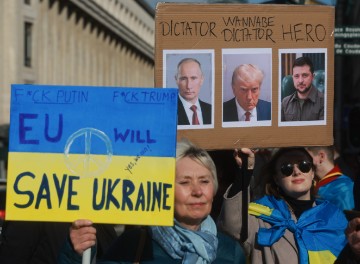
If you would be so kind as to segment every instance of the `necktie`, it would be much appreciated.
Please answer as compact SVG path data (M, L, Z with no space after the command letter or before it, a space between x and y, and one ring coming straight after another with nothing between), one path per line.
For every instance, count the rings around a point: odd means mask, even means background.
M196 112L197 108L196 105L193 105L189 108L193 111L192 124L193 125L199 125L199 119L198 121L197 110Z
M245 114L245 121L250 121L250 117L251 113L247 111Z

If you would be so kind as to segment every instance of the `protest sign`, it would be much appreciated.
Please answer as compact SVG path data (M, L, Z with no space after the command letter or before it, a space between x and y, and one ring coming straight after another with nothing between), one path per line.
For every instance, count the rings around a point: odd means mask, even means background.
M13 85L11 92L11 112L6 214L6 220L51 221L72 221L76 219L90 219L95 222L143 225L172 225L174 192L175 165L177 90L172 89L99 87L30 85Z
M178 64L183 59L192 58L198 61L204 76L198 99L211 105L211 122L207 124L178 126L178 138L187 137L197 144L207 149L232 149L238 147L270 147L328 145L333 143L334 58L334 7L328 6L229 4L159 3L156 8L156 32L155 83L157 87L173 88L177 86ZM295 112L282 103L287 96L295 96L295 86L293 78L293 64L299 57L308 57L314 65L314 73L310 75L313 86L311 99L304 104L309 110ZM239 95L235 95L234 81L233 74L241 64L260 69L264 76L258 87L259 93L252 103L249 98L247 103L257 105L247 107ZM246 111L250 111L250 118L245 117ZM301 109L300 104L296 109ZM183 107L179 104L179 110Z

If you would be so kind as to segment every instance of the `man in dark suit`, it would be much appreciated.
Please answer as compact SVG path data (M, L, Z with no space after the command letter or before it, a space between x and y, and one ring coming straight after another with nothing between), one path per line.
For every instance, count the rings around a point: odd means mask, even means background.
M177 69L177 73L175 77L176 82L179 89L178 106L178 125L202 125L211 124L211 104L204 102L199 99L199 93L201 88L203 84L204 78L200 62L193 58L183 58L178 64Z
M264 76L263 72L255 65L249 64L242 64L235 68L232 78L232 89L235 97L223 104L223 122L246 121L258 121L271 120L271 104L270 102L259 99L261 88L261 86Z

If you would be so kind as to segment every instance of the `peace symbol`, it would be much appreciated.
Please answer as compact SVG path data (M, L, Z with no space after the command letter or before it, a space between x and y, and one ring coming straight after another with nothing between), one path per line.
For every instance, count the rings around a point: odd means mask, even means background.
M95 177L100 175L107 169L111 162L113 152L110 138L102 131L94 128L82 128L71 135L68 139L65 145L64 151L65 161L66 166L74 173L77 175L85 177ZM104 144L106 152L100 155L95 154L91 152L92 143L95 139L94 137L98 138L102 144ZM79 154L71 153L71 147L77 145L75 144L80 144L81 141L84 141L84 147L85 145L84 153Z

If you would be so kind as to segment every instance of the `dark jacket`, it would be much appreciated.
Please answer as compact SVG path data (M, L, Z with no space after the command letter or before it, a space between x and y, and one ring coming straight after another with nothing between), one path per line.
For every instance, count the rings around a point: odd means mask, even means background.
M352 251L349 245L346 245L338 257L334 264L360 264L360 259L356 257L354 253Z
M296 92L286 97L282 100L281 107L281 121L305 121L324 120L324 93L319 92L313 85L307 99L304 100L302 107L300 105L300 101L298 97Z
M236 104L235 97L234 98L228 101L223 104L223 122L226 122L239 121ZM271 103L263 100L259 99L256 107L257 115L257 120L260 121L271 120Z
M212 108L211 104L209 104L200 100L199 101L199 102L201 109L202 114L203 122L204 125L211 124L211 114ZM190 123L188 119L183 105L182 102L178 96L178 125L190 125Z
M39 222L17 221L6 221L2 231L0 250L0 264L51 264L56 263L58 255L66 240L69 231L70 223L56 222ZM98 257L104 252L116 238L116 233L112 225L95 225L97 229L97 235L99 243Z
M140 263L177 263L181 264L182 260L172 258L160 247L158 243L153 240L151 236L151 230L148 228L136 228L124 232L109 249L109 251L103 256L102 260L97 262L99 264L106 264L133 263L138 261ZM216 260L212 263L217 264L244 264L246 263L244 254L238 242L223 233L218 232L219 245ZM61 257L58 263L60 264L81 263L81 258L71 247L69 242L68 242L62 253ZM143 238L143 248L139 247ZM93 255L95 252L95 248L92 249ZM141 257L136 258L137 255Z

